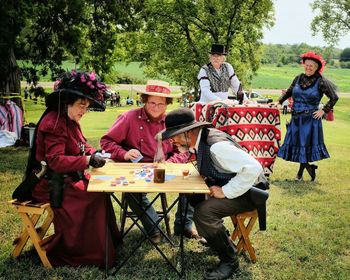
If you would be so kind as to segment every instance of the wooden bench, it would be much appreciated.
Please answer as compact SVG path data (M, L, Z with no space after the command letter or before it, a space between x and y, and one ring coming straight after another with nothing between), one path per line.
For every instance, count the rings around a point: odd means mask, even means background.
M230 216L234 226L234 230L231 236L231 240L236 244L237 253L248 251L251 260L254 264L256 262L256 258L255 251L252 245L250 240L249 235L258 217L257 209L253 211L245 212Z
M15 247L12 253L12 257L17 258L30 238L43 264L47 268L53 268L49 261L46 255L45 245L52 239L52 235L44 238L52 222L54 215L49 203L40 203L32 201L26 201L22 202L15 199L8 202L14 207L21 217L23 222L24 228L20 236L14 240L13 244ZM36 226L39 221L40 217L42 217L45 211L47 214L40 226L36 228Z

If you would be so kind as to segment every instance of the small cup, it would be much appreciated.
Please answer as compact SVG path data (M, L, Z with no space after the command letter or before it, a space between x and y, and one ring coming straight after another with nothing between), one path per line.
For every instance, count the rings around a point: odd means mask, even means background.
M154 171L154 183L164 183L165 179L165 169L159 168L155 168Z
M186 169L182 170L183 179L184 179L188 178L190 173L189 170L190 169Z

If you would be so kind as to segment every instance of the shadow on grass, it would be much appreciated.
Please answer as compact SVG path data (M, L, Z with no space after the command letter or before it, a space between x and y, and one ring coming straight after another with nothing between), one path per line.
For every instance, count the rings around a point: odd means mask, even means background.
M107 279L119 279L123 280L130 279L180 279L178 275L151 244L149 241L145 241L142 245L128 261L114 276L110 275ZM200 244L197 240L184 239L185 257L185 276L181 279L195 280L202 279L204 274L207 269L216 265L219 261L214 252L209 248ZM174 248L167 242L163 240L159 247L169 259L176 268L180 271L181 267L180 262L180 255L178 251L178 247ZM121 254L122 259L129 254L131 249L135 246L136 242L143 236L137 231L131 231L125 239ZM252 273L248 270L252 263L246 261L243 256L240 256L241 265L242 269L234 279L248 280L253 279ZM172 237L172 239L177 245L179 241L179 237ZM110 274L115 273L115 269L111 269ZM121 260L118 261L120 265Z
M284 179L286 180L271 180L270 182L272 187L278 187L278 188L283 190L283 194L289 195L292 196L298 196L307 195L311 193L324 194L322 193L326 193L320 189L318 184L316 180L315 182L309 181L303 181L297 182L299 181Z
M24 173L27 162L27 160L29 152L28 147L18 147L10 146L12 147L8 147L2 148L0 149L1 163L0 168L0 172L10 172L16 174L18 173L22 176Z
M13 279L11 280L20 279L71 279L89 279L100 280L104 279L104 271L96 267L70 267L66 266L53 269L48 269L43 266L39 257L34 248L23 252L17 259L13 259L10 255L0 265L0 279Z
M178 275L167 263L147 240L142 245L121 269L114 275L115 269L109 269L109 274L105 276L105 270L97 267L60 267L52 269L46 269L42 264L34 248L25 251L16 259L12 259L9 251L8 256L0 265L0 279L89 279L93 280L108 279L128 280L135 279L144 279L148 280L153 279L181 279ZM185 239L185 275L182 279L193 280L201 279L208 268L213 267L217 264L219 260L215 253L209 248L202 245L198 241ZM141 238L141 233L135 230L130 232L124 240L124 245L119 250L119 264L130 251ZM165 254L175 265L178 270L180 270L180 257L177 253L178 248L174 248L166 242L161 242L160 247ZM241 270L235 275L234 279L243 280L249 280L253 279L251 268L252 264L240 256ZM174 240L178 244L179 238L175 237Z

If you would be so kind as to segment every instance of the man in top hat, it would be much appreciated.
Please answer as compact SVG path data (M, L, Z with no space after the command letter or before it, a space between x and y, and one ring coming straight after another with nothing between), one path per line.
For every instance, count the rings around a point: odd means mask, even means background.
M244 99L247 99L243 93L241 84L233 69L232 65L226 62L225 61L225 54L226 56L225 46L220 44L213 44L210 53L209 58L210 62L202 67L199 72L198 77L201 93L199 102L204 103L208 103L214 101L220 101L228 99L229 93L229 88L231 88L238 101L242 103Z
M169 83L163 81L153 80L148 80L145 90L143 87L135 87L134 90L141 93L140 100L144 106L124 113L119 116L114 124L102 138L100 142L102 148L107 152L111 153L111 158L115 161L121 162L126 161L153 162L155 156L157 145L156 135L165 128L165 113L167 105L173 103L173 98L180 97L180 95L172 94ZM153 242L158 243L162 240L158 228L152 229L155 222L160 218L153 207L149 207L150 203L145 193L133 194L140 198L143 207L148 208L146 211L148 216L152 218L153 224L146 215L142 215L140 218L145 230L147 231ZM166 162L180 163L187 162L188 155L178 153L170 141L165 141L161 144ZM190 208L185 219L185 236L189 238L196 238L203 242L196 231L192 228L193 208ZM181 213L185 212L178 209L174 225L174 230L175 234L180 234L181 230ZM137 215L141 215L142 211L132 198L126 194L126 198L130 207Z
M204 279L227 279L239 269L239 262L235 248L231 240L228 235L223 223L223 218L246 211L250 211L256 208L251 198L250 191L262 170L260 163L242 149L228 134L211 127L211 124L207 122L196 122L191 110L187 108L181 108L170 112L166 117L165 122L166 130L162 132L162 140L170 139L178 148L182 152L190 152L196 155L198 172L202 175L210 189L210 198L205 200L203 195L195 195L190 199L190 203L195 207L194 214L194 221L199 234L207 240L209 246L218 254L221 263L206 272ZM261 198L265 202L266 196Z

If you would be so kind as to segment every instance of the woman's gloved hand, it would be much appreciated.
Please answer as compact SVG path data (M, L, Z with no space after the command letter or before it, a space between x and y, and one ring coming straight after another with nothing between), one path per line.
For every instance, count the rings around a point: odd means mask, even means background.
M94 154L92 154L89 161L89 165L95 168L99 168L105 165L106 161L104 158L98 155L97 156L95 152Z

